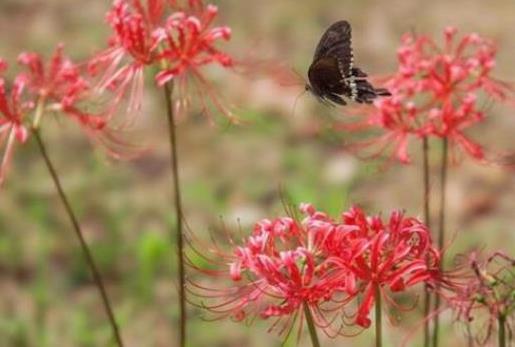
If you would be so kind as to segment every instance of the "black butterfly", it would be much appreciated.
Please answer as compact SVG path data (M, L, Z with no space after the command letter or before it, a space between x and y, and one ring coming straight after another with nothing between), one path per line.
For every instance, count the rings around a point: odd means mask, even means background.
M392 96L387 89L381 88L376 89L366 80L367 74L363 72L360 68L354 66L353 57L353 53L351 45L351 25L346 21L339 21L330 26L322 37L316 49L313 61L308 71L309 84L306 85L306 89L312 92L320 100L325 103L333 103L341 105L347 104L342 95L356 102L370 104L377 96Z

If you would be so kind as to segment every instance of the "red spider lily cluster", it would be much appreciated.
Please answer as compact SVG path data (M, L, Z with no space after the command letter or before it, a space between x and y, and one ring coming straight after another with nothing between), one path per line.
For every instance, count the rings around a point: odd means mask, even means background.
M230 317L240 320L257 316L264 318L277 318L271 330L280 327L282 333L304 314L302 309L306 305L313 314L315 323L330 336L341 334L343 326L351 324L366 329L371 325L369 314L378 293L390 304L396 304L389 292L400 292L420 282L431 282L436 280L440 253L432 246L430 233L426 226L415 218L406 217L402 212L395 212L384 222L380 216L368 216L357 206L342 214L340 221L334 220L324 213L316 210L310 204L303 204L300 209L306 217L300 222L288 216L271 220L265 219L256 224L251 235L228 256L217 250L216 255L228 268L220 273L230 278L234 286L228 289L210 289L192 282L192 291L200 297L215 298L222 300L206 308L221 317ZM348 312L347 307L359 300L358 308L352 313ZM339 318L345 316L343 324ZM351 316L352 322L346 321Z
M457 319L471 327L468 331L476 340L481 345L488 341L500 318L507 322L515 311L515 260L501 252L495 252L486 259L481 259L475 251L466 257L467 263L462 265L460 269L461 274L459 282L455 283L451 292L442 294L454 311Z
M183 5L176 1L148 0L145 5L140 1L115 0L112 8L107 15L107 21L114 32L109 41L109 48L98 54L89 62L90 73L94 76L100 76L98 83L99 91L109 90L114 93L116 105L128 94L128 112L136 111L141 108L144 86L144 69L151 66L157 68L156 81L159 87L176 78L179 98L177 105L183 107L188 94L187 89L188 76L192 78L202 86L196 90L203 103L206 95L223 114L229 114L221 104L217 95L198 69L203 66L213 63L218 63L225 67L231 67L233 63L231 57L214 47L219 39L230 40L231 30L227 26L211 27L219 9L213 5L204 5L200 0L190 1Z
M55 112L69 117L76 121L91 135L96 135L103 132L109 119L107 114L94 114L86 111L82 104L89 99L91 90L79 67L63 54L63 46L59 46L46 66L41 57L35 53L23 53L19 55L18 62L24 69L15 76L12 81L0 76L0 139L4 149L2 164L0 168L0 182L3 181L16 142L23 143L29 138L29 122L36 123L36 114L48 111ZM2 59L0 73L3 75L7 69L7 64Z
M232 116L222 103L213 88L200 72L199 68L211 63L217 63L229 68L233 63L231 57L214 48L218 39L229 40L231 31L228 27L212 27L218 9L212 5L205 5L199 0L182 3L175 1L156 0L140 1L115 0L107 16L107 21L114 31L107 49L86 60L88 64L76 64L64 55L62 45L58 46L47 65L38 53L21 53L17 62L25 69L10 82L3 77L7 69L7 63L0 58L0 144L4 148L0 171L0 182L2 182L16 142L23 143L28 139L28 126L30 122L38 124L40 116L35 115L51 111L66 115L78 122L93 141L104 144L112 156L120 157L125 150L124 143L116 133L124 129L129 122L130 116L116 123L110 122L123 101L127 100L129 111L140 110L143 95L145 67L157 67L156 81L159 86L176 79L177 106L185 107L188 95L187 82L190 76L199 84L194 96L200 96L199 102L207 109L204 95L223 113Z
M491 41L476 34L467 34L460 39L456 39L457 29L450 27L444 30L444 45L440 46L431 38L424 35L418 36L407 34L403 36L401 46L398 50L398 71L384 82L393 95L391 98L381 98L376 101L373 109L367 110L366 121L343 128L352 129L375 128L383 133L380 137L364 144L379 146L378 155L389 147L394 147L392 156L404 163L409 163L408 143L410 138L436 137L448 139L449 143L471 157L480 160L486 159L483 147L465 134L467 129L485 120L485 113L478 104L479 96L486 96L496 101L506 103L514 103L512 85L492 78L492 71L495 65L496 47ZM363 111L356 109L356 114Z

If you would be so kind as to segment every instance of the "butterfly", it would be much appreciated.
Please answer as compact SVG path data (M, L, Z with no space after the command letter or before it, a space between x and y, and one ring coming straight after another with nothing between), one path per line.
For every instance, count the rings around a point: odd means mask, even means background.
M343 20L331 25L326 31L320 40L316 48L313 61L308 70L308 76L309 82L306 86L306 90L311 92L322 102L331 104L346 105L347 103L343 97L359 103L365 103L370 104L376 98L380 96L391 96L391 94L387 89L381 88L374 88L367 80L367 74L359 68L354 66L354 60L353 51L351 45L351 26L347 21Z

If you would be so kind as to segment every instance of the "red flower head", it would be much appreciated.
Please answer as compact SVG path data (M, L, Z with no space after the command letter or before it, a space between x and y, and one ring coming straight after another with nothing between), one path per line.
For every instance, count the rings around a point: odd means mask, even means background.
M18 74L12 83L7 82L4 78L0 76L0 141L5 146L0 171L0 183L3 181L6 169L12 156L13 148L16 141L23 143L27 140L29 134L26 124L30 122L37 128L44 113L50 111L59 113L70 117L81 125L91 140L98 142L105 146L111 155L119 156L121 152L123 143L114 137L109 125L110 112L92 113L85 110L85 105L91 106L91 96L89 84L82 76L79 67L63 55L63 46L58 46L48 64L44 63L40 55L33 53L23 53L19 55L18 62L25 70ZM0 74L6 70L7 64L0 58Z
M94 57L89 64L90 74L97 75L100 70L101 76L98 86L100 91L107 89L114 91L115 95L115 106L119 103L128 91L130 90L129 111L139 110L141 106L144 83L144 68L158 63L158 47L164 36L163 29L160 27L165 8L164 2L156 0L147 0L147 9L142 5L141 1L137 0L130 2L126 0L115 0L111 9L105 18L114 32L109 41L109 48Z
M187 107L190 102L187 91L188 81L194 82L194 92L198 95L203 104L203 108L206 112L209 106L204 102L207 98L216 108L231 119L234 120L230 111L224 106L212 85L205 79L200 70L201 67L215 63L227 68L233 67L233 59L227 54L222 52L215 47L216 42L220 40L229 40L231 36L231 30L228 26L211 27L218 13L218 8L213 5L203 6L201 1L190 1L188 10L173 13L168 19L166 25L166 38L163 44L164 48L162 56L167 67L156 76L157 83L161 86L172 80L176 80L176 84L179 95L179 99L176 105L180 110Z
M332 257L331 261L337 264L348 277L351 273L359 291L363 294L363 300L358 309L355 323L365 328L370 325L369 313L374 303L377 291L390 303L395 302L387 294L387 290L395 292L403 291L409 287L421 282L434 280L433 270L438 268L439 253L431 244L430 232L426 226L417 219L405 217L402 212L393 212L386 224L379 216L367 217L361 209L354 207L343 215L343 224L346 228L334 229L326 239L325 248Z
M348 316L343 311L347 304L359 296L363 296L353 323L359 327L365 328L370 325L368 314L374 303L374 293L377 287L389 303L394 301L385 294L387 289L394 291L402 291L420 282L433 280L432 270L438 268L439 254L431 245L429 232L423 224L398 212L393 213L386 225L378 217L368 217L357 207L345 213L341 222L337 222L324 213L316 210L310 204L303 204L300 209L306 216L302 222L286 217L270 220L264 220L256 224L251 235L227 257L222 251L216 251L217 258L227 269L218 274L231 279L234 286L229 289L214 290L192 283L194 293L204 298L217 298L222 300L210 306L202 305L221 317L231 316L239 320L255 316L277 319L271 330L280 326L285 333L297 317L303 317L303 307L308 307L314 316L315 324L331 336L343 333L343 326L349 326L340 322L337 329L333 325L341 316Z
M210 28L211 25L218 12L217 6L212 5L208 5L200 17L190 16L183 12L176 13L168 18L167 27L167 46L163 55L172 66L162 72L156 77L159 84L162 85L174 78L183 74L188 70L192 70L193 72L201 66L216 62L225 67L229 67L233 64L231 57L217 50L213 45L219 39L229 40L231 35L231 30L227 27L220 27Z
M0 185L3 183L8 166L12 157L14 146L16 141L20 143L25 143L28 137L28 131L23 122L26 110L31 109L33 105L22 100L22 95L26 85L24 78L17 77L10 88L6 87L6 82L4 78L0 76L0 144L3 152L0 167ZM0 58L0 75L8 68L6 62Z
M109 119L107 114L97 115L82 111L79 105L85 101L89 101L90 93L90 87L87 81L82 77L80 69L71 60L64 56L63 50L63 46L59 45L50 60L47 66L45 66L41 57L35 53L21 53L18 59L19 63L27 68L26 72L20 74L20 77L26 82L28 92L31 94L34 103L42 100L45 104L47 109L65 114L70 116L80 124L89 130L95 131L104 129Z
M21 53L18 59L19 63L27 68L25 72L20 73L19 78L26 84L27 97L33 105L42 105L42 112L51 111L68 116L78 123L93 142L101 144L112 157L120 157L130 153L124 154L126 143L119 139L111 122L112 111L109 105L106 110L103 105L97 105L91 88L87 80L82 76L80 68L64 55L61 44L55 51L49 62L45 65L40 55L33 53ZM92 107L101 111L94 113L86 110ZM35 117L40 117L41 113L36 110ZM37 127L40 120L35 118L34 122Z
M209 306L202 305L221 318L230 316L237 320L252 319L256 316L263 319L276 318L270 331L279 330L279 334L288 332L293 323L301 321L305 314L303 309L307 306L312 313L316 325L332 336L341 332L337 329L333 329L332 324L341 314L339 309L346 304L351 290L347 285L340 272L336 273L336 267L330 264L329 259L323 252L320 247L327 228L334 228L328 217L318 223L316 219L326 214L319 213L313 217L309 216L301 223L289 217L284 217L271 220L265 219L256 224L251 235L228 256L221 257L217 252L217 259L222 259L227 267L221 274L232 281L233 287L221 290L208 289L192 283L197 296L212 298L217 297L222 301Z
M115 0L111 9L107 15L107 20L114 32L109 43L109 48L99 54L90 61L89 70L92 75L101 75L98 88L101 93L107 90L113 91L115 96L113 104L115 108L128 94L128 113L140 110L142 101L144 86L144 71L146 67L153 66L157 68L156 83L161 86L173 79L178 79L176 91L180 95L177 105L183 108L189 103L186 91L187 76L191 76L199 86L194 92L201 96L206 95L218 109L229 115L215 91L199 72L199 67L215 62L227 67L232 65L231 58L214 47L215 41L220 39L229 40L231 30L227 27L210 27L218 12L216 5L205 5L199 0L188 1L186 7L172 0L148 0L145 7L142 0ZM173 14L167 15L167 10L171 10ZM201 102L206 101L201 97Z
M442 293L455 313L457 320L461 321L469 326L468 332L482 345L487 343L497 324L501 321L508 325L513 322L515 310L515 279L514 275L515 265L515 260L501 252L495 252L486 259L482 259L474 252L467 257L467 262L461 270L461 282L454 281L459 284L453 285L451 293Z
M409 138L435 137L448 139L450 143L475 159L481 160L485 158L483 147L464 134L467 129L483 121L485 117L483 111L479 109L476 101L481 92L499 102L512 102L513 90L509 84L495 79L490 75L495 64L496 48L492 42L475 34L466 35L457 42L455 28L447 28L444 33L444 44L440 47L431 37L408 34L403 36L401 46L398 50L399 70L386 81L385 85L393 94L393 98L379 99L375 102L375 108L369 111L366 119L359 128L379 128L384 134L366 145L379 145L379 154L388 146L395 146L393 156L404 163L409 163L408 144Z

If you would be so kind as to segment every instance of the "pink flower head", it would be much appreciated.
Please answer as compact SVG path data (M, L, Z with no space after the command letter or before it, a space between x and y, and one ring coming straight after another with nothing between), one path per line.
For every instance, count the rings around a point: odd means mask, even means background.
M316 325L331 336L343 334L342 329L350 324L338 322L340 317L349 315L343 311L349 303L359 297L363 297L352 324L359 329L370 326L369 312L374 303L374 292L377 287L390 304L394 302L385 291L402 291L418 283L431 281L433 277L432 270L438 269L439 253L432 246L429 232L425 226L416 219L405 217L402 213L394 212L385 224L379 216L367 217L360 208L355 207L344 213L341 221L335 221L325 213L317 210L310 204L302 204L300 210L306 217L300 222L288 217L260 221L255 226L251 235L228 256L218 250L215 257L225 265L225 270L218 274L232 281L233 285L230 289L211 289L192 283L193 292L200 297L219 300L215 304L204 307L221 317L230 316L238 320L255 317L276 319L271 330L280 327L280 332L285 332L298 317L303 317L303 307L307 306L313 314Z
M409 163L408 144L410 138L435 137L448 139L451 145L477 160L483 160L485 156L483 147L468 137L465 133L469 128L482 122L485 116L476 101L481 93L498 102L513 103L513 89L508 83L499 81L492 77L492 71L495 65L496 47L492 42L475 34L468 34L457 40L456 28L447 28L444 32L444 43L440 45L427 35L417 36L410 34L403 35L401 46L398 50L398 71L386 80L385 85L393 94L393 98L376 100L374 108L368 111L364 122L354 129L372 128L379 129L383 134L377 139L365 144L379 146L378 155L388 147L394 147L393 156L403 163Z
M467 263L462 265L460 283L454 285L451 292L443 294L450 306L454 310L457 320L461 321L470 326L468 330L480 345L487 343L498 322L499 318L503 317L506 323L513 322L513 314L515 310L515 280L514 276L515 264L515 259L501 252L496 252L486 258L480 257L478 253L474 252L467 257Z
M26 111L32 107L32 105L22 100L22 95L26 85L25 80L20 77L16 78L10 89L6 86L6 82L4 78L0 76L0 145L3 152L0 167L0 186L3 182L13 153L15 142L26 143L29 133L23 122ZM7 68L6 62L0 58L0 73L3 73Z

